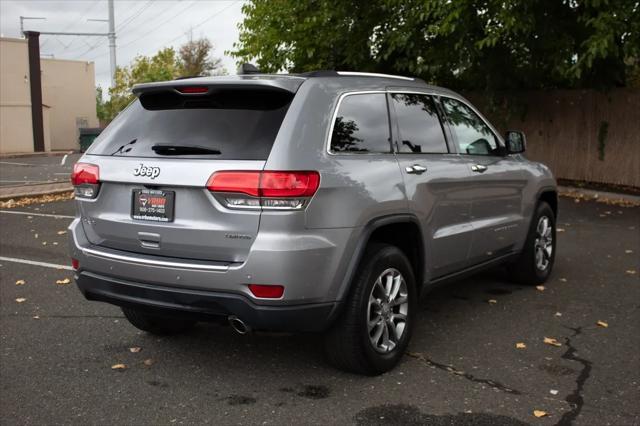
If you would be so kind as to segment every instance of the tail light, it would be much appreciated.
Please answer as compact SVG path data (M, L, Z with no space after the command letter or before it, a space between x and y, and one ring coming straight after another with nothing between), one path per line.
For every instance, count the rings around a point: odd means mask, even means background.
M267 285L253 284L249 284L248 287L252 294L256 297L261 298L278 299L282 297L284 292L284 286L280 285Z
M256 208L294 210L303 208L308 200L313 196L319 187L320 179L319 173L315 171L222 171L212 174L207 183L207 189L217 194L217 198L230 208Z
M71 259L72 269L74 270L78 270L79 268L79 260L74 258Z
M75 163L71 177L71 181L74 187L74 192L77 197L93 199L97 196L100 184L99 177L99 168L97 165L85 163Z

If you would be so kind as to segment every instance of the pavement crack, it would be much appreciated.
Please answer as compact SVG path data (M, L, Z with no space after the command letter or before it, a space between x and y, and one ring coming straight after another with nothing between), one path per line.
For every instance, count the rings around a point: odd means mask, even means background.
M574 332L571 336L565 338L567 349L565 353L560 358L577 362L582 365L582 369L576 379L576 387L573 392L566 397L565 401L571 406L571 410L564 414L555 426L561 426L572 425L581 412L584 405L584 398L582 394L585 384L591 373L592 367L592 362L577 355L577 349L572 343L572 339L578 336L582 333L582 327L573 328L567 327Z
M489 379L479 378L470 373L459 370L452 366L436 362L428 358L423 353L410 352L405 353L411 357L420 360L430 367L436 368L451 374L462 377L469 381L476 383L487 385L493 389L516 395L522 395L523 393L515 389L509 387L499 382Z

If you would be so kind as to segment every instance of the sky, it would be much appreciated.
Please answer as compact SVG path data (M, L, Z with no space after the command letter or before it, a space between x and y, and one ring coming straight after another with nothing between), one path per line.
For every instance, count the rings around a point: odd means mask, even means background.
M207 37L212 41L215 48L213 56L221 58L228 72L234 74L236 67L234 59L224 55L224 51L231 49L238 38L238 25L243 17L241 9L244 0L115 0L116 46L117 66L127 65L138 55L152 55L161 48L172 46L176 49L188 39L191 33L194 38ZM107 0L0 0L0 34L4 37L20 37L20 16L45 17L47 20L24 20L24 30L72 32L92 32L105 33L109 30L106 22L91 22L86 19L108 19ZM96 85L109 88L110 82L109 53L107 37L70 36L51 36L41 35L40 44L41 56L89 61L95 62L96 74Z

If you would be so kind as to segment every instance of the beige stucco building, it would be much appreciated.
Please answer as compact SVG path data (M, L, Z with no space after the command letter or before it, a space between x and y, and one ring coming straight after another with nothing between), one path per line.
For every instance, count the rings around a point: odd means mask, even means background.
M98 127L99 123L96 114L95 81L94 63L90 62L41 58L42 125L44 136L44 151L79 150L78 137L80 127ZM0 154L34 152L34 132L32 122L33 115L28 46L27 39L0 38Z

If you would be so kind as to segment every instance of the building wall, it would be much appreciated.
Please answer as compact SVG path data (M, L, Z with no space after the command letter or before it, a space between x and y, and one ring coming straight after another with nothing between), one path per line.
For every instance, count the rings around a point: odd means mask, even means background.
M95 77L94 63L89 62L41 58L42 71L43 103L52 107L49 111L51 131L51 150L64 150L79 149L78 137L79 133L78 129L82 127L98 127L99 123L96 114Z
M33 135L31 117L31 108L27 41L22 39L0 38L0 153L19 152L33 152Z

